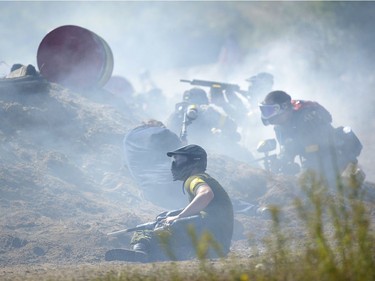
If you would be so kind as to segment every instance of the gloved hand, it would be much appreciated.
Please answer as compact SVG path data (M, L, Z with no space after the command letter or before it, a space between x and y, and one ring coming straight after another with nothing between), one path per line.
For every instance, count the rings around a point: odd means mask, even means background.
M161 213L156 216L156 220L159 221L166 218L169 212L170 211L165 211Z
M177 215L182 212L183 209L179 209L177 210L165 211L161 213L158 216L157 214L156 220L159 220L157 221L164 219L169 216L173 216Z

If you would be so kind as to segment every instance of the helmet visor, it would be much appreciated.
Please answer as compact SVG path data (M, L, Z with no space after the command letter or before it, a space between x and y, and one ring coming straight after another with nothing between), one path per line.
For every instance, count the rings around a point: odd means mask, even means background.
M172 158L172 166L177 167L175 168L180 167L184 165L188 162L188 156L186 155L173 155Z
M173 180L183 180L189 176L190 175L189 158L185 155L173 155L172 160L171 169Z
M261 117L265 120L267 120L279 114L281 110L280 105L278 104L267 105L265 104L259 104L259 106L261 113Z

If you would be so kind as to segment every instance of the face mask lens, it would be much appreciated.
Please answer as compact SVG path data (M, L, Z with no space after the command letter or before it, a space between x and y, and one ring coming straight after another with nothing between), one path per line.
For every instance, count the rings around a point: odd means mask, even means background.
M172 167L179 167L183 165L187 162L188 158L186 156L182 155L174 155L172 159Z
M183 180L186 173L186 166L188 163L188 157L183 155L174 155L172 159L171 167L172 175L174 180Z
M265 105L261 104L259 105L261 112L262 118L264 119L268 119L276 115L280 112L280 105L277 104L273 105Z

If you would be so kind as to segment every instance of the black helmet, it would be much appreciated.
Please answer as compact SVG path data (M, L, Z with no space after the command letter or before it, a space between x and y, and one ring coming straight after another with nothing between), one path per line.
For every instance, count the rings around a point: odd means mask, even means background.
M187 102L191 104L200 104L198 105L204 104L208 104L209 102L207 94L203 89L196 87L193 88L184 92L183 95L183 101Z
M261 72L254 76L249 77L251 78L246 79L247 82L256 83L261 83L270 84L272 88L272 86L274 82L274 78L272 74L265 72Z
M174 160L172 163L171 169L174 180L186 180L191 174L193 170L200 172L205 172L207 165L207 154L205 150L201 147L197 145L191 144L190 145L184 146L176 150L171 152L167 152L167 156L171 157L175 155L182 155L186 156L186 160L182 163L176 163Z
M252 102L256 102L263 96L271 91L273 86L274 80L273 75L269 73L265 72L262 72L245 80L250 83L247 94L248 98L252 99L254 101Z
M264 124L267 125L270 123L269 120L283 113L287 110L291 109L291 96L284 92L285 91L281 91L277 90L279 91L273 91L268 94L267 95L262 103L258 104L261 112L261 117Z

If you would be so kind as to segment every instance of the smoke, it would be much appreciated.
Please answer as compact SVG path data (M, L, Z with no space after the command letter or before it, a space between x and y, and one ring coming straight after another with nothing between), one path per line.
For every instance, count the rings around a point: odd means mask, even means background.
M335 126L344 125L351 126L365 144L364 152L360 159L369 168L373 152L366 145L371 143L368 126L372 126L374 100L371 94L374 88L375 80L372 68L375 39L372 31L375 3L369 2L216 2L106 2L1 2L2 18L0 60L8 64L19 63L36 65L36 53L39 43L48 32L62 25L72 24L86 28L102 37L110 46L114 55L114 74L126 77L133 85L137 93L143 88L140 73L145 70L149 71L154 82L169 100L160 109L165 115L159 118L165 120L174 108L174 104L180 100L184 91L190 88L188 84L179 82L180 79L198 79L219 81L237 84L246 91L248 84L245 79L264 71L274 74L274 89L286 90L294 99L309 99L318 101L332 113ZM259 120L258 125L252 127L252 134L243 138L243 144L253 152L256 141L273 136L272 128L263 126Z

